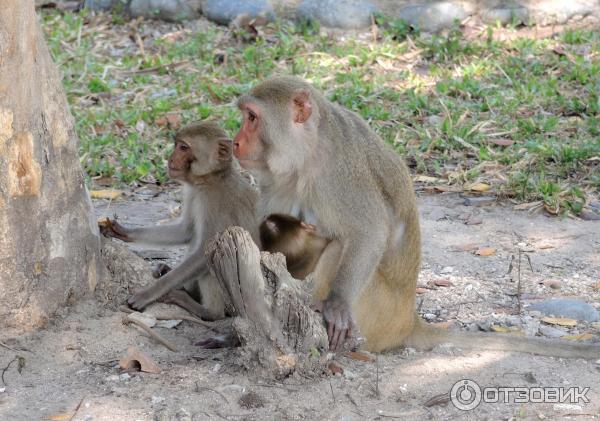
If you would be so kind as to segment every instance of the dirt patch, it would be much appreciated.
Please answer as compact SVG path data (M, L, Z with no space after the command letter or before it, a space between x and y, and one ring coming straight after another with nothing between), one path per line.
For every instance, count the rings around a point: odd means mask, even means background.
M7 330L0 333L0 342L14 350L0 346L0 368L6 367L18 354L26 359L20 375L15 361L6 371L0 389L0 419L21 420L45 419L104 420L305 419L443 419L563 418L570 414L586 420L600 415L600 364L590 361L557 359L512 353L469 351L441 346L430 352L398 351L375 356L374 361L342 357L337 361L344 371L336 375L311 378L294 376L279 383L266 383L237 367L230 350L200 350L192 344L211 334L206 328L184 321L174 329L154 328L179 349L173 353L134 327L122 324L122 313L92 298L62 312L46 329L19 337ZM473 207L464 206L462 197L454 195L422 196L419 201L423 235L423 268L419 282L420 314L434 322L446 322L468 329L498 326L521 333L542 316L528 311L528 305L548 297L568 297L580 299L600 310L600 222L553 218L514 210L507 204ZM427 401L446 392L460 379L472 379L483 387L589 387L588 402L570 406L542 403L482 403L472 412L459 411L443 397ZM173 192L163 192L157 196L138 194L111 203L100 201L95 202L97 215L119 215L124 223L141 225L167 219L177 204ZM118 359L134 345L160 365L161 374L125 372L118 367ZM136 247L137 252L156 261L174 263L181 252ZM563 328L568 335L590 333L598 342L599 324L579 322L573 327ZM488 257L475 254L482 246L495 250ZM520 301L516 294L519 287L518 264L521 249ZM525 256L530 256L533 272Z

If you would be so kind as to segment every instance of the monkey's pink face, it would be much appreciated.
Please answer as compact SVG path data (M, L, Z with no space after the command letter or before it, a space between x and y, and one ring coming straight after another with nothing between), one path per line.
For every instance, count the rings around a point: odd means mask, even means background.
M185 142L178 139L175 143L175 147L168 161L168 173L170 178L177 180L183 180L190 170L191 163L194 161L194 156L190 146Z
M234 154L244 168L249 169L261 167L265 161L264 150L264 146L261 134L262 127L261 122L261 111L258 105L247 103L240 106L243 113L243 121L240 130L234 139Z

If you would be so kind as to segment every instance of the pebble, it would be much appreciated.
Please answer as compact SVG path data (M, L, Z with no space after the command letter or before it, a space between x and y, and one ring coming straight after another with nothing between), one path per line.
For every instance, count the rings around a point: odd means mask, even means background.
M220 370L221 366L220 362L219 364L218 362L212 369L211 371L214 373L216 373Z
M350 29L355 29L367 27L371 25L371 18L377 9L371 2L364 0L305 0L298 6L297 13L300 18L307 19L313 18L319 21L323 26L335 28Z
M128 380L132 377L127 373L122 373L124 374L119 375L119 380L123 381Z
M563 317L575 319L590 322L594 322L600 319L600 315L596 309L591 305L583 301L571 299L564 299L553 299L541 301L530 306L531 309L539 311L546 316Z
M566 335L566 332L560 329L545 325L539 325L539 331L542 335L547 337L550 338L558 338L563 336Z
M165 398L161 396L157 396L153 395L151 399L151 401L152 405L156 405L161 403L165 401Z
M119 381L119 375L118 375L114 374L116 375L111 375L106 378L105 380L110 382Z
M432 313L425 313L422 317L428 321L432 321L436 319L436 315Z
M195 19L200 17L200 4L198 1L178 0L132 0L129 5L129 12L132 17L154 18L172 22L177 22L185 20Z
M452 26L455 20L462 21L471 15L474 11L473 5L459 1L441 1L443 2L416 4L409 5L399 10L398 17L405 20L413 26L417 27L424 32L435 33Z
M239 16L244 15L254 18L262 15L269 19L273 19L273 10L268 1L264 0L206 0L203 5L202 12L209 19L220 24L227 25Z

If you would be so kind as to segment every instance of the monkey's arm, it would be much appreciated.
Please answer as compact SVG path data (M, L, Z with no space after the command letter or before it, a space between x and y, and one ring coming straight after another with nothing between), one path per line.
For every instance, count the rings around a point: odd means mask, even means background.
M137 310L141 310L150 304L174 289L182 287L186 282L194 278L200 277L204 272L208 270L205 257L200 246L195 251L188 255L181 263L159 279L151 286L135 294L127 300L130 307Z
M342 242L342 252L338 270L336 276L332 279L329 296L323 303L323 316L327 323L328 333L331 349L336 351L344 342L347 335L351 335L354 327L354 321L351 308L353 304L374 274L379 263L384 253L387 240L387 229L386 224L381 223L382 217L378 223L365 223L363 227L369 227L369 230L361 229L356 229L352 232L348 232Z
M343 249L341 241L336 240L331 240L321 254L314 271L314 292L313 297L315 301L323 301L328 297L333 279L334 279L339 269Z
M193 234L193 227L188 216L185 214L176 222L171 224L159 225L150 227L130 228L119 224L116 220L107 218L99 223L100 230L103 235L107 237L114 237L126 242L139 242L158 245L176 245L188 243L191 239Z

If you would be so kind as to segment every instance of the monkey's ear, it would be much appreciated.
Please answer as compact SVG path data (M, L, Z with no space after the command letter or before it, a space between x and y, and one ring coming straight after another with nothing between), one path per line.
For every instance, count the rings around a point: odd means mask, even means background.
M305 123L309 118L312 112L312 107L310 101L310 94L308 90L301 89L295 92L292 97L293 103L293 114L295 123Z
M268 218L265 222L266 227L267 227L272 234L277 235L279 231L278 224L273 221L269 219Z
M233 142L229 139L222 139L218 141L217 150L217 159L221 161L228 161L232 159L232 148Z

